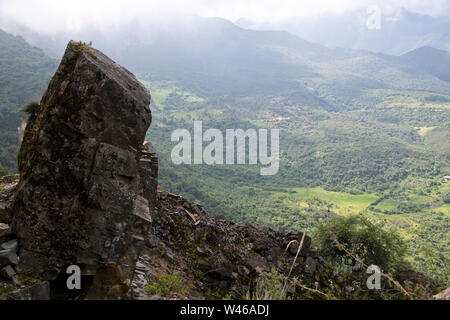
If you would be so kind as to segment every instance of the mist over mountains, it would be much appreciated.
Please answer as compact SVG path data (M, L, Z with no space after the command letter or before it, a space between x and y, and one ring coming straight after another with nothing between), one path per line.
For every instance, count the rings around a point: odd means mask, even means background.
M244 29L223 18L203 18L196 16L188 16L162 24L137 20L106 29L85 28L78 31L59 33L51 36L33 32L25 27L11 24L9 28L21 35L30 43L44 49L48 55L59 59L68 40L73 39L93 42L97 47L111 55L117 61L139 74L148 73L172 80L177 79L192 86L194 77L199 84L196 89L211 87L220 94L237 93L247 94L249 89L264 92L290 89L305 91L303 96L310 94L311 90L305 90L304 80L330 79L331 74L339 73L339 80L334 75L331 79L334 85L342 81L355 87L379 88L402 87L401 82L386 83L386 78L376 80L379 72L402 73L394 78L414 77L410 83L419 81L416 87L433 92L447 93L447 84L428 78L430 75L446 82L448 78L448 53L432 48L448 48L446 29L447 18L434 18L415 14L402 10L397 20L384 17L381 30L368 30L365 25L358 27L362 20L354 17L359 13L311 22L316 28L308 28L316 34L309 33L302 23L298 25L305 40L285 31L265 31ZM417 50L421 50L394 58L384 54L376 54L368 52L402 53ZM278 26L295 33L294 24ZM418 72L425 74L417 79ZM419 49L426 44L428 49ZM338 64L346 67L337 69ZM422 84L425 77L428 84ZM325 39L320 34L329 38Z
M309 41L319 43L329 47L336 47L357 49L396 55L400 55L424 46L428 46L449 51L450 47L450 19L447 11L447 16L435 17L411 12L405 9L398 9L391 13L381 12L380 29L369 29L366 24L370 16L366 10L353 11L340 14L327 14L308 19L293 19L275 23L257 23L247 19L240 19L235 22L238 26L256 30L285 30Z

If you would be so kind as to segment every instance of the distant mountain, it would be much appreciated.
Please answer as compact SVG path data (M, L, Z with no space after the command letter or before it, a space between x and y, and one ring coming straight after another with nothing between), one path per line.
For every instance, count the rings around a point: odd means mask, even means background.
M246 19L241 19L235 22L238 26L256 30L285 30L309 41L322 44L331 47L349 48L396 55L400 55L424 46L429 46L450 51L450 17L432 17L411 12L404 9L400 9L390 14L381 12L381 29L369 29L366 24L369 16L365 9L343 14L333 14L323 15L317 18L294 19L277 23L256 23Z
M329 108L344 108L356 103L374 104L372 98L367 99L367 92L371 90L401 90L427 92L434 94L450 95L450 86L448 79L448 52L426 47L398 57L361 50L337 48L333 49L304 40L285 31L261 31L244 29L224 19L194 17L190 16L173 23L162 24L134 21L106 30L87 28L74 33L48 37L18 28L31 43L36 43L54 53L64 47L70 39L80 39L87 42L93 41L94 45L137 74L152 79L176 81L180 85L198 93L213 96L232 95L237 96L260 95L285 95L298 103ZM429 33L446 22L425 16L419 16L403 10L394 18L385 17L380 31L365 31L350 24L343 23L342 19L360 23L363 18L351 19L351 15L317 25L317 32L338 25L345 29L337 29L328 36L338 41L344 37L351 39L354 32L362 32L363 43L367 36L389 32L391 42L402 35L407 39L414 35L420 38L421 34ZM441 27L440 32L448 30Z
M444 81L450 82L450 52L442 50L440 50L425 46L405 54L400 57L404 62L419 69L423 71L431 74Z
M52 74L56 69L57 65L57 61L46 56L42 50L31 46L21 37L17 37L0 30L0 164L8 170L13 171L17 168L15 156L18 146L18 139L17 130L24 116L22 110L27 102L32 99L37 100L43 92Z
M379 94L374 102L369 90L402 90L409 95L413 91L428 92L432 94L449 95L447 52L429 48L422 49L397 57L360 50L338 48L333 49L304 40L285 31L261 31L244 29L224 19L212 18L188 17L174 23L161 25L150 22L133 21L106 31L89 28L70 34L47 37L28 31L24 28L18 29L30 42L44 45L53 53L63 48L69 39L80 39L87 42L93 41L94 45L137 74L146 78L175 81L182 87L204 95L215 96L283 95L300 104L320 106L329 109L350 107L354 104L369 104L380 103L383 99ZM420 31L412 31L407 28L416 16L403 10L398 21L391 21L380 30L393 30L390 34L395 35L401 30L409 34L432 31L432 26ZM358 28L351 28L334 32L350 37ZM427 24L432 17L419 16L418 25ZM440 67L438 61L444 63L447 67ZM319 24L317 29L328 28ZM334 24L329 21L329 28Z
M367 90L387 89L392 90L416 90L442 94L450 94L450 83L428 67L418 67L421 57L405 56L399 59L366 51L339 48L333 49L304 40L285 31L259 31L243 29L224 19L190 17L171 25L160 25L135 21L107 31L89 29L60 37L51 47L64 46L69 39L80 39L87 42L92 40L94 45L137 74L157 79L176 81L190 90L210 96L233 95L240 96L257 95L286 95L299 103L332 108L349 106L355 98L362 97ZM45 39L48 44L52 39Z

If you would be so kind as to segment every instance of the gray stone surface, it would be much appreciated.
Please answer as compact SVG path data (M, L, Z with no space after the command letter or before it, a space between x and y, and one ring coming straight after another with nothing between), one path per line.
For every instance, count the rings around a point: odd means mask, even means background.
M13 249L10 249L6 250L0 250L0 267L2 267L8 265L16 265L19 263L19 259L17 255Z
M10 279L17 274L16 273L16 272L12 266L8 265L0 269L0 276L1 276L6 279Z
M11 250L15 252L17 252L18 247L18 243L17 239L15 239L8 241L1 244L0 243L0 248L4 250Z

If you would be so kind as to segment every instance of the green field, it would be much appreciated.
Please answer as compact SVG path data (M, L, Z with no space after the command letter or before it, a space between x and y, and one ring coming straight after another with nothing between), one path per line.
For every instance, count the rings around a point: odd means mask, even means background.
M370 194L354 195L343 192L337 192L324 190L321 186L314 188L297 188L289 189L296 192L292 195L292 199L298 203L299 209L307 205L306 200L310 200L316 198L326 201L331 204L330 209L332 208L334 212L342 215L359 213L368 208L371 203L378 199L378 195ZM280 195L278 192L273 195L276 197Z
M145 86L149 89L151 88L152 107L156 107L159 109L164 110L166 102L170 95L176 95L180 97L184 101L188 103L200 103L204 102L204 99L199 97L194 94L180 89L176 87L173 83L168 81L158 82L153 82L152 84L148 81L140 79L139 81Z

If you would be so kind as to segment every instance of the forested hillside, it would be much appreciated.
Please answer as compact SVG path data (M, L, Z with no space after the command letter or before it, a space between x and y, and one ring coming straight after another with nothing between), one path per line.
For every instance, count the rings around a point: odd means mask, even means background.
M142 81L152 89L153 126L149 132L149 137L160 154L160 183L164 189L181 194L204 205L212 212L226 215L237 221L243 221L292 230L307 230L311 232L320 220L340 215L363 214L403 237L409 244L408 257L421 271L426 271L431 260L447 256L450 249L448 239L450 185L442 179L448 173L450 132L448 107L436 103L413 107L399 105L335 111L313 106L302 106L282 97L269 97L262 99L247 97L238 99L209 97L195 94L170 82ZM202 120L204 128L244 128L279 128L281 147L280 172L275 176L261 177L257 166L224 165L220 166L192 165L175 166L171 163L170 152L174 145L170 140L171 132L179 127L193 131L193 120ZM441 275L446 274L445 264L439 259L433 265L440 269Z
M38 100L44 91L51 76L57 68L57 61L47 57L42 50L31 46L25 42L22 38L13 36L0 30L0 175L3 167L9 171L14 172L17 166L16 161L16 155L19 143L17 130L21 123L24 115L21 111L24 107L26 103L33 99Z

